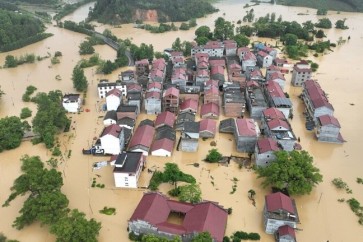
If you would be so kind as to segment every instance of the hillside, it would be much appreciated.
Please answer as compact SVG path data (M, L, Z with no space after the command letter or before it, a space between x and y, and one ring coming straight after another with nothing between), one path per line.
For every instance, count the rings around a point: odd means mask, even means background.
M89 20L96 20L102 23L116 24L125 23L129 23L138 20L158 20L159 22L172 21L186 21L192 18L198 18L217 11L210 3L208 0L152 0L154 1L146 0L97 0L96 4L93 10L89 15Z
M279 4L291 6L301 6L314 8L319 9L325 8L324 9L339 11L358 12L363 12L363 1L361 0L277 0L278 5Z

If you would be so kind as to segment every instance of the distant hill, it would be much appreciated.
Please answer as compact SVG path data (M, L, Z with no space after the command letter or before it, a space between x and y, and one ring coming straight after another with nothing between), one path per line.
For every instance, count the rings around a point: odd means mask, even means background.
M192 18L198 18L217 11L210 3L208 0L97 0L94 8L89 15L89 20L96 20L102 23L114 24L129 23L138 20L146 20L163 22L168 21L186 21Z
M278 4L280 4L290 6L301 6L314 8L319 9L325 9L337 11L359 12L363 12L363 1L361 0L276 0Z

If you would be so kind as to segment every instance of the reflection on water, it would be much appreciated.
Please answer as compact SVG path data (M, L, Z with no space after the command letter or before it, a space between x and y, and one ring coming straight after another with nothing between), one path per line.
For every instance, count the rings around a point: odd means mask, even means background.
M339 120L342 126L342 135L348 142L341 145L319 143L315 141L313 132L305 130L302 112L304 107L298 96L302 89L290 87L288 82L285 88L290 93L294 106L294 116L292 126L297 136L301 138L301 145L313 155L316 164L324 175L324 182L317 187L310 196L296 197L301 223L297 235L298 241L356 241L363 233L357 219L345 203L338 203L337 199L354 197L363 204L362 187L355 182L356 177L363 177L363 168L359 151L363 144L361 137L363 116L361 111L363 83L359 75L363 72L360 62L360 55L363 51L363 14L329 12L328 16L334 24L337 19L347 18L346 23L351 29L342 31L333 28L325 32L333 43L340 37L346 38L350 36L351 40L328 54L317 58L309 58L320 65L313 78L319 80L323 90L327 92L335 110L334 114ZM108 158L81 155L82 148L89 147L102 130L102 118L105 114L97 111L102 101L97 98L96 87L98 80L105 78L115 80L120 70L105 76L96 74L96 67L85 70L90 84L87 95L86 106L91 112L71 115L72 121L71 132L60 136L61 149L65 152L72 149L71 158L62 161L59 167L64 176L63 191L70 200L70 207L79 209L102 223L99 241L127 241L127 220L141 197L143 191L115 190L111 166L95 171L91 171L91 164ZM226 208L233 207L233 213L229 217L227 231L228 235L237 230L260 233L262 237L261 241L273 241L273 237L263 232L262 212L264 203L264 195L270 191L260 188L260 182L251 170L240 169L234 161L227 167L214 164L207 164L202 161L211 147L210 140L200 140L198 153L183 153L177 150L171 158L148 157L147 167L161 170L165 163L170 161L178 163L183 171L193 175L201 185L204 199L217 201ZM54 33L53 37L18 50L0 54L0 62L2 66L7 54L18 56L27 53L43 56L60 50L63 54L60 65L51 65L49 58L33 64L26 64L14 69L0 69L0 85L6 94L0 102L0 117L19 115L21 108L28 107L35 111L35 104L22 102L21 97L27 85L34 85L41 91L60 89L65 93L74 91L71 79L72 69L81 58L78 53L78 46L85 39L83 35L50 26L48 31ZM23 154L40 155L44 161L49 159L49 154L42 145L32 146L30 142L24 142L19 149L0 153L0 175L3 187L0 191L0 196L3 200L9 195L12 182L20 173L19 159ZM1 231L10 238L28 242L55 241L54 237L49 234L47 229L35 224L20 231L15 230L11 225L22 205L25 198L21 197L11 203L10 207L0 209L1 218L0 225ZM118 29L103 25L97 29L109 28L120 38L131 38L137 45L143 42L153 45L158 52L171 45L176 37L189 41L193 39L195 30L170 32L162 34L153 34L134 28L130 24ZM308 20L317 21L316 10L265 4L253 7L257 18L273 11L287 20L294 20L301 22ZM216 4L221 11L202 19L198 19L198 25L213 26L215 19L220 16L236 23L238 19L242 19L246 10L242 7L247 1L228 0ZM217 148L225 155L235 154L235 146L232 135L216 134ZM333 188L330 181L336 177L340 177L348 183L354 193L350 196ZM96 51L105 59L115 59L116 53L107 46L97 46ZM113 216L102 215L98 211L105 206L117 208L117 214ZM246 195L251 188L257 192L255 208ZM106 185L106 189L97 189L89 187L93 178ZM84 7L67 18L75 20L89 7ZM238 179L236 192L231 194L234 176ZM172 187L168 184L162 184L160 191L165 192ZM189 164L195 162L201 163L199 169ZM56 74L61 76L61 82L55 79ZM309 15L296 15L303 12ZM141 115L139 121L147 115ZM290 74L285 78L290 81ZM335 222L338 217L340 222Z

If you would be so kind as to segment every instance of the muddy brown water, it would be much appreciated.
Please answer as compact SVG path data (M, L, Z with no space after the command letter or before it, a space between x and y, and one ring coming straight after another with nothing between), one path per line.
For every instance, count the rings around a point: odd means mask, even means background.
M363 98L363 83L360 76L363 70L360 60L363 52L363 14L329 12L328 16L334 24L337 19L347 18L346 24L351 28L345 31L333 29L326 31L329 39L334 43L340 37L351 37L350 41L336 48L330 53L317 58L309 58L319 64L319 69L314 75L328 95L342 127L341 132L347 142L341 145L320 143L315 140L313 132L305 130L303 113L304 106L298 96L301 92L301 88L290 87L289 82L291 75L286 76L287 82L284 90L289 92L294 105L294 117L291 123L296 136L300 137L302 147L313 155L315 165L320 168L325 181L318 185L310 195L295 197L301 222L298 226L297 237L298 241L310 242L331 241L343 242L348 241L360 241L363 236L362 226L358 224L357 219L346 203L339 203L337 199L354 197L363 204L363 186L356 183L356 177L363 177L363 167L359 151L363 145L361 124L363 120L362 108ZM107 159L107 157L99 157L85 156L81 154L82 148L89 147L102 130L102 116L106 114L98 111L103 101L97 98L96 86L99 80L105 78L115 80L119 72L128 68L120 69L109 75L98 75L95 67L85 70L90 84L85 105L91 111L72 115L72 129L69 133L59 135L59 141L65 157L61 162L58 169L63 173L64 183L62 190L70 200L70 208L76 208L87 214L87 218L93 218L103 223L98 241L127 241L127 222L145 190L141 189L133 190L115 189L112 174L110 166L93 172L91 166L93 162ZM204 199L218 202L226 208L233 207L233 213L229 216L226 231L227 236L237 230L257 232L261 235L261 241L272 242L273 237L264 233L262 214L264 203L264 197L270 190L260 188L260 182L252 171L232 162L228 167L215 164L207 164L202 161L211 147L209 141L216 140L218 149L225 155L245 155L236 153L232 135L217 133L215 139L200 140L198 153L184 153L176 150L171 158L147 157L147 167L151 169L161 169L166 162L176 162L184 172L194 175L201 187ZM60 64L52 66L49 59L31 64L26 64L13 69L0 69L0 84L5 94L0 102L0 117L19 115L21 108L28 107L35 111L35 104L22 102L21 97L27 85L34 85L41 91L47 92L58 88L65 93L74 92L71 80L72 69L81 58L78 53L78 45L85 39L84 35L49 26L48 31L54 33L53 37L15 51L0 54L0 62L2 66L7 53L17 56L27 53L32 53L42 56L59 51L63 53ZM0 200L2 204L9 194L11 186L20 173L20 157L26 154L40 156L44 161L50 158L50 152L41 145L34 146L29 142L24 142L17 149L0 153L0 173L2 188L0 192ZM38 222L19 231L11 227L26 197L19 197L6 208L0 207L0 230L10 238L25 242L42 242L55 241L55 237L49 234L47 227L41 227ZM156 50L161 51L168 46L179 36L183 40L192 40L195 29L158 34L152 34L128 25L117 28L99 24L98 30L109 28L120 38L131 38L137 44L143 43L153 44ZM253 7L257 17L273 12L287 20L295 20L301 22L308 20L316 21L317 17L313 9L261 4ZM220 16L235 22L243 17L245 1L228 0L216 4L220 11L197 21L199 25L213 26L214 20ZM341 177L354 192L350 195L335 189L331 184L331 180L336 177ZM105 59L115 59L116 53L107 46L97 46L96 51ZM116 208L116 215L109 216L98 213L105 206ZM256 207L253 206L247 195L249 189L256 190ZM92 178L105 185L105 189L91 188ZM236 192L231 194L234 177L238 179ZM160 186L160 192L166 192L172 185L164 184ZM141 178L143 182L148 180L146 169ZM151 117L143 114L138 117L138 121ZM55 75L60 75L62 80L56 81ZM197 168L191 165L196 162L201 165ZM68 151L71 150L71 157L67 158ZM68 18L76 20L77 15ZM269 38L261 41L271 41ZM297 15L303 13L308 15Z

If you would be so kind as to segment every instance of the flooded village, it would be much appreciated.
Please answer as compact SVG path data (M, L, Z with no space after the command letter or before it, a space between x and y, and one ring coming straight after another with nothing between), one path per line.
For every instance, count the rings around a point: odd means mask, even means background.
M150 197L172 210L187 209L192 217L198 206L182 208L168 198L154 194L144 195L153 172L162 171L167 162L176 163L182 171L195 177L201 189L203 200L217 202L215 216L222 219L213 228L225 226L225 235L229 236L235 231L258 232L262 241L271 242L276 240L272 234L277 232L296 235L296 241L358 241L363 235L362 227L348 205L336 200L354 197L363 203L362 185L356 183L356 178L363 177L363 166L360 158L362 114L359 110L362 103L362 90L360 56L363 51L363 13L328 12L328 16L333 22L346 17L347 30L330 29L326 31L327 38L336 43L340 37L350 40L324 55L306 57L320 65L317 72L312 72L307 62L288 59L278 48L269 48L277 43L275 39L251 37L251 42L261 43L251 48L237 48L235 42L210 42L203 46L195 46L189 58L177 52L169 52L171 63L157 58L152 63L142 60L129 67L120 68L108 75L97 74L95 66L84 70L89 83L86 97L76 95L71 79L72 69L81 58L77 48L87 36L49 25L47 30L55 36L17 50L0 54L1 66L8 54L18 56L27 52L43 56L61 50L60 64L52 65L49 59L11 69L0 69L0 86L5 93L0 100L0 117L19 115L21 108L27 107L36 112L36 104L23 102L21 97L28 85L35 85L40 93L58 89L65 93L64 107L69 110L68 117L72 120L70 132L59 134L60 147L64 155L57 170L63 173L64 184L62 191L70 200L69 207L76 208L103 224L98 241L128 241L128 230L140 230L138 204ZM282 194L271 194L271 188L263 189L251 165L267 166L273 159L272 151L302 149L310 152L324 179L309 195L288 197ZM18 149L0 152L0 172L3 187L0 191L0 199L4 200L9 196L11 186L20 173L20 159L24 154L40 156L44 160L48 160L52 153L42 144L35 145L25 140ZM182 40L193 41L195 28L185 31L173 31L155 35L126 23L119 28L96 23L98 32L108 28L120 39L130 38L135 44L152 44L157 52L169 48L178 36ZM8 207L0 207L0 230L10 238L22 241L55 241L55 237L37 222L19 231L11 226L25 200L21 196ZM274 12L286 19L301 22L318 19L315 9L262 4L253 7L257 17ZM244 5L247 1L225 0L214 4L220 11L197 20L198 26L206 25L212 27L219 16L236 23L245 13ZM216 148L226 158L224 163L208 163L203 160L212 148ZM94 47L102 59L115 59L116 51L106 45L99 45ZM339 177L347 182L354 193L350 195L336 189L330 181ZM78 22L85 19L89 4L64 18ZM286 223L273 214L277 200L286 202L282 208ZM106 206L116 208L116 215L108 216L98 212ZM166 195L173 185L164 183L159 186L159 192ZM256 193L253 204L247 193L252 189ZM232 214L219 211L221 205L224 209L232 208ZM94 180L105 188L91 186ZM92 154L106 153L113 156L93 156ZM128 159L138 166L127 166ZM160 231L171 231L165 225ZM215 232L215 237L221 238L220 232ZM291 231L285 224L297 229ZM128 152L117 156L122 151Z

